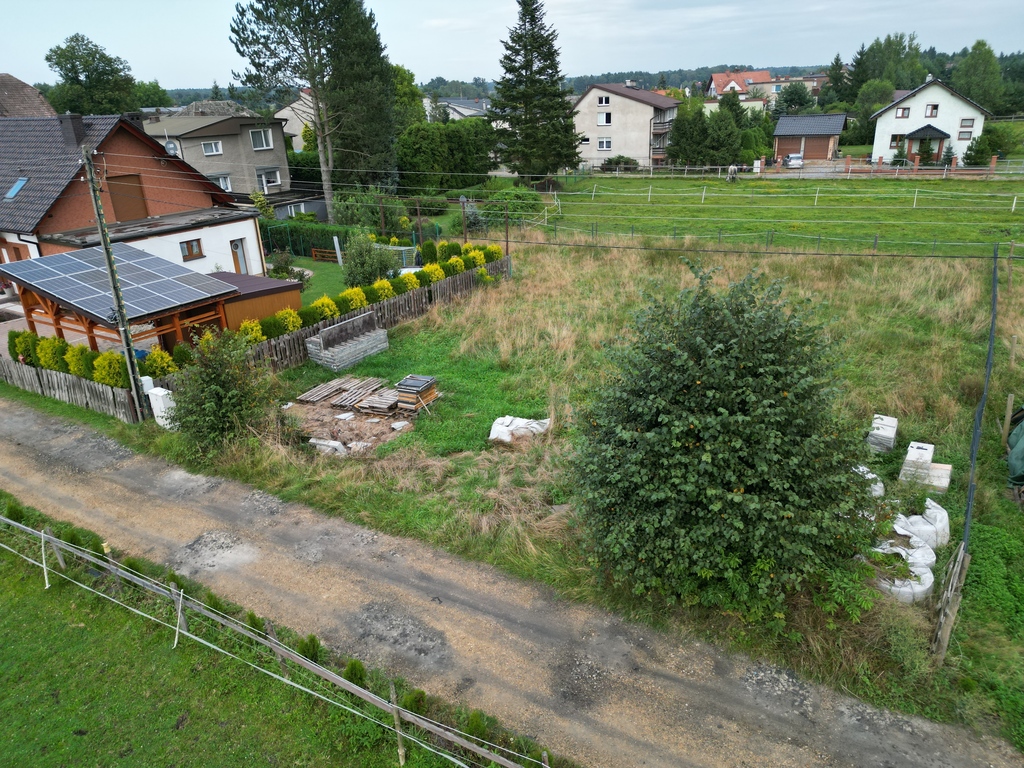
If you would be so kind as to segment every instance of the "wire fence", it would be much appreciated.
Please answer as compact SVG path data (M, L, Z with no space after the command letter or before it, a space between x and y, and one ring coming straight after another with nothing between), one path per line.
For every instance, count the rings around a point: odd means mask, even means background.
M401 765L405 761L404 742L410 742L461 767L492 765L513 768L549 765L546 751L537 760L398 706L392 682L389 699L363 688L280 641L271 622L264 618L262 630L243 622L188 594L172 579L165 584L114 559L107 550L103 553L59 539L46 527L39 531L4 515L0 515L0 548L41 569L45 589L50 589L52 579L61 579L173 632L173 648L186 639L222 654L270 678L308 694L359 719L368 721L395 737Z

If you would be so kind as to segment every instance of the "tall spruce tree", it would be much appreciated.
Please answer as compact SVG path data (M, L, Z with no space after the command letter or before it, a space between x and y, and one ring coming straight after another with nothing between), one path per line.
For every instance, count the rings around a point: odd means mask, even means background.
M819 103L831 103L835 101L846 102L852 102L856 94L850 94L850 80L839 52L837 53L832 62L826 71L828 82L822 89L822 93L819 97Z
M730 112L720 108L709 116L707 127L707 162L713 166L725 166L739 161L741 149L741 135Z
M953 73L953 84L959 93L991 111L996 110L1000 105L1004 88L999 63L990 46L983 40L978 40L972 47L970 52L957 66Z
M497 84L488 117L495 127L500 161L528 180L542 178L563 168L576 167L580 159L579 150L580 138L574 127L574 106L569 100L570 90L563 87L564 77L560 70L556 30L544 22L544 9L541 0L518 0L519 12L517 25L509 30L509 39L503 42L505 52L501 59L504 74Z
M698 97L683 101L679 106L669 134L666 155L675 165L694 166L703 166L706 162L707 123L703 110L703 100Z

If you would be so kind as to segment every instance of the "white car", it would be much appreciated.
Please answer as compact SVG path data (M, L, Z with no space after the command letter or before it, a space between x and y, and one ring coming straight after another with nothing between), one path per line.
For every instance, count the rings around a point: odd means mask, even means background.
M787 154L782 161L782 166L785 168L802 168L804 163L802 154Z

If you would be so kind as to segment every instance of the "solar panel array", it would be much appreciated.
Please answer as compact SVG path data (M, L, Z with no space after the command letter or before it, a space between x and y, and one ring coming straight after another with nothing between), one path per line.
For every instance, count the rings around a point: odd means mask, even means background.
M203 302L219 296L235 293L237 289L228 283L193 271L123 243L112 245L115 265L128 318L132 321L168 312L182 306ZM1 265L0 272L16 282L50 297L67 307L74 308L99 321L108 322L114 311L114 304L102 248L96 247Z

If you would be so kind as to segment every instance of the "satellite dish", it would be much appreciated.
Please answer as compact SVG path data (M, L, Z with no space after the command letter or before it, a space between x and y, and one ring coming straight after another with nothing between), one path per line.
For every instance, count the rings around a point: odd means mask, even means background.
M167 140L164 145L166 151L168 155L174 156L178 156L178 147L175 141L171 140Z

